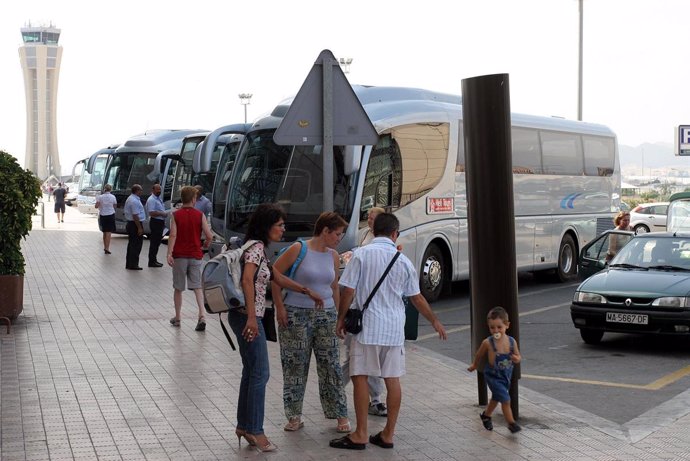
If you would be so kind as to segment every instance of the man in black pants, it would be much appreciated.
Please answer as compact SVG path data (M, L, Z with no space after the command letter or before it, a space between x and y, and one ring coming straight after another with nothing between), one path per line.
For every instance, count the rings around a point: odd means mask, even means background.
M148 267L161 267L164 265L157 261L157 255L165 227L165 221L167 214L164 204L160 197L162 190L160 184L154 184L152 188L152 192L146 203L146 208L149 218L150 231L149 240Z
M124 208L124 214L127 221L126 230L129 238L128 242L126 258L126 269L131 270L143 270L139 265L139 256L142 248L144 231L143 224L146 218L145 210L140 198L143 188L138 184L134 184L131 189L131 194L127 199Z

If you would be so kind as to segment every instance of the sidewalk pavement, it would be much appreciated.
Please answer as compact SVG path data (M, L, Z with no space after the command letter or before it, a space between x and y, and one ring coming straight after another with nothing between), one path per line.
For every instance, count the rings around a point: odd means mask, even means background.
M407 343L407 375L402 379L403 403L393 450L385 450L370 444L364 452L329 449L327 441L338 436L335 421L325 419L320 408L316 372L313 363L305 401L303 430L293 433L283 432L282 383L278 344L269 343L271 375L267 391L265 431L280 451L260 454L245 443L238 449L234 430L236 399L241 370L240 355L230 349L216 318L209 318L206 332L194 332L196 322L193 295L185 293L181 328L171 327L168 320L173 314L171 268L147 268L140 272L124 270L126 237L114 236L110 256L104 255L96 221L70 209L60 228L46 216L47 230L35 228L23 245L27 263L23 312L8 335L0 328L0 460L214 460L239 459L304 460L592 460L690 459L690 404L685 392L672 405L684 409L671 420L662 418L640 427L619 426L520 386L521 433L510 434L498 410L494 417L494 432L483 430L478 414L476 376L465 371L468 365L439 355L414 343ZM369 416L369 432L373 434L383 428L385 418ZM348 388L348 402L353 423L352 386ZM145 261L148 245L143 245L142 257ZM167 247L162 246L159 253L161 261Z

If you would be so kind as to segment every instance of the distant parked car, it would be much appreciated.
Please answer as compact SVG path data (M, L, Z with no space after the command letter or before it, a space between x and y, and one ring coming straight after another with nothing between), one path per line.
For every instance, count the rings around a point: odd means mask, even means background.
M630 212L631 222L631 226L637 234L652 232L666 231L666 226L667 214L669 202L656 202L654 203L647 203L641 204L636 207Z
M621 201L619 205L619 211L630 211L630 207L626 202L622 201Z
M606 239L622 232L613 231L602 236L583 248L582 264L587 263L590 272L604 268L585 280L576 290L571 306L571 316L574 326L579 329L583 341L589 344L597 344L606 332L682 335L690 335L690 234L664 232L658 233L618 236L629 240L609 263L605 263Z

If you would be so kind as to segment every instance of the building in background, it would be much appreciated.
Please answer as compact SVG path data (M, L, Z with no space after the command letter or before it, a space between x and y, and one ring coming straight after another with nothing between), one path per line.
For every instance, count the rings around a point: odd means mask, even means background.
M48 26L35 27L30 24L21 29L23 44L18 50L24 78L26 107L26 140L25 167L42 180L52 175L60 177L61 171L57 141L57 93L62 50L58 43L61 30L53 27L52 23Z

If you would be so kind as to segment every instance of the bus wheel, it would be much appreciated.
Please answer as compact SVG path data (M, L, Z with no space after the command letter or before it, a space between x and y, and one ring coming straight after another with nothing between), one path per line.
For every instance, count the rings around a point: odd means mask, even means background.
M430 303L438 299L440 295L443 286L444 270L445 272L443 257L441 252L437 245L433 243L429 245L424 254L420 274L420 289L421 293L425 298Z
M557 279L561 282L566 282L574 280L577 275L577 264L578 266L577 250L573 238L568 234L566 234L560 244L558 256L558 265L556 269L556 273Z

